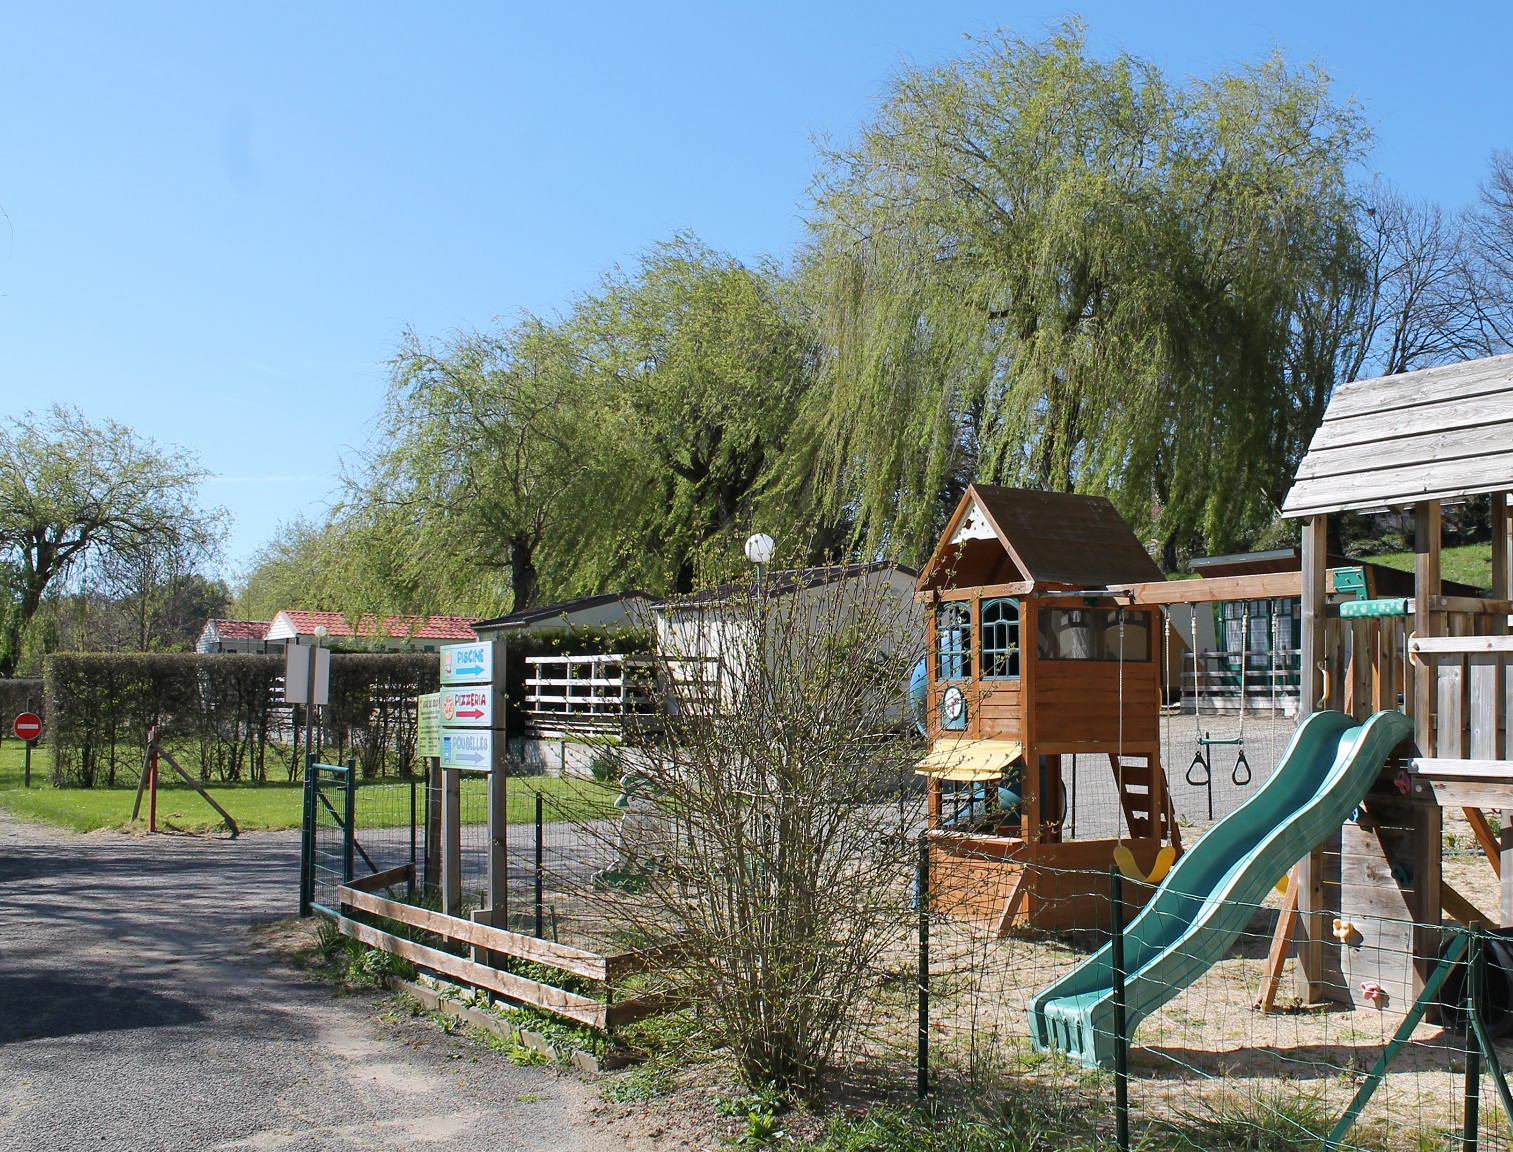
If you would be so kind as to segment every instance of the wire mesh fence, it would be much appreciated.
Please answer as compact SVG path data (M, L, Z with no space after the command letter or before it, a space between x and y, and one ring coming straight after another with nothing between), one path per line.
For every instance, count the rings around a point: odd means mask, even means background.
M1288 894L1277 888L1255 902L1194 898L1145 907L1150 886L1124 882L1128 1103L1133 1138L1208 1135L1203 1147L1317 1147L1335 1131L1387 1052L1392 1058L1348 1131L1337 1134L1340 1148L1443 1147L1466 1138L1469 1101L1497 1101L1498 1060L1481 1055L1465 1026L1466 965L1440 963L1466 929L1457 923L1430 924L1379 912L1390 900L1412 901L1411 878L1376 869L1382 853L1353 849L1348 830L1324 852L1324 909L1290 937L1277 933L1289 916ZM1065 931L1000 933L980 909L1012 900L1020 876L978 868L971 877L972 897L938 878L928 884L931 902L920 924L929 955L925 1021L931 1085L944 1094L1035 1093L1112 1135L1115 1121L1113 985L1107 905ZM1494 1044L1513 1029L1513 951L1495 931L1489 935L1478 1007ZM1478 908L1497 908L1497 874L1474 848L1447 855L1445 880ZM874 1032L873 1043L898 1064L918 1054L918 1021L901 1017L890 1033ZM1040 878L1045 885L1108 894L1108 872ZM1481 1147L1507 1148L1510 1130L1499 1105L1495 1118L1482 1117L1477 1135ZM913 963L917 939L901 942L896 959L901 971ZM1316 968L1304 971L1309 931L1316 933ZM1470 841L1469 828L1451 827L1447 843ZM1238 925L1232 932L1214 926L1216 918Z
M1394 1056L1338 1147L1436 1147L1465 1140L1469 1102L1497 1102L1499 1059L1486 1059L1463 1026L1467 967L1438 964L1463 927L1415 920L1413 874L1392 866L1402 828L1358 811L1324 846L1320 911L1298 916L1283 885L1248 898L1199 893L1146 911L1153 885L1124 882L1128 1113L1134 1139L1207 1134L1205 1147L1272 1148L1318 1146L1336 1127L1386 1051ZM930 1090L944 1095L1032 1097L1109 1135L1117 1118L1109 1016L1110 875L1105 869L1044 871L1035 882L1074 909L1056 932L1003 927L997 913L1015 898L1024 874L990 859L947 861L935 850L926 875L898 872L897 922L855 1037L839 1049L836 1060L894 1090L916 1083L923 1051ZM670 864L678 849L667 815L623 780L519 775L506 781L504 928L607 955L647 943L647 908L636 901L647 875ZM436 792L420 780L357 784L353 789L353 867L359 874L415 864L417 902L439 900L434 848ZM1499 878L1469 823L1445 820L1443 881L1472 909L1498 910ZM460 794L464 906L470 911L490 902L487 779L464 778ZM316 801L317 904L331 900L341 871L345 775L323 769ZM1513 1031L1513 948L1495 933L1488 939L1480 1009L1494 1044ZM1107 763L1076 778L1085 835L1119 835ZM1208 788L1173 783L1174 798L1192 849L1206 829ZM1477 1146L1501 1149L1511 1144L1501 1109L1488 1107L1476 1126ZM1248 733L1256 786L1268 778L1282 741ZM1214 789L1217 819L1252 793L1234 782ZM907 791L879 802L916 811L915 835L924 829L920 797ZM1099 789L1108 791L1106 827L1097 823ZM1440 977L1445 987L1421 1000L1424 985Z

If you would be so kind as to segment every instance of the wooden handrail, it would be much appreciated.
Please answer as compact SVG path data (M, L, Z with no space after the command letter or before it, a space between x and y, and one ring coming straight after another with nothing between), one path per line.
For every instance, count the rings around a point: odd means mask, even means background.
M1487 653L1504 653L1513 654L1513 635L1493 636L1414 637L1410 639L1410 651L1416 654L1449 655Z

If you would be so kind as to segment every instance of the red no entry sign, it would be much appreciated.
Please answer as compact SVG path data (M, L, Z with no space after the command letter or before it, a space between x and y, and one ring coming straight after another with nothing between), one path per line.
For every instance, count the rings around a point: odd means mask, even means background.
M17 738L28 741L36 740L40 737L42 729L42 721L35 713L24 712L17 715L13 722L13 731Z

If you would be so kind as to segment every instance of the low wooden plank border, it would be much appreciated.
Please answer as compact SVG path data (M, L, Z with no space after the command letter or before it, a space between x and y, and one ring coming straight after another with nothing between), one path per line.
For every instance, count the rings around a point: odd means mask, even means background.
M358 879L337 889L336 900L343 912L335 920L340 931L368 945L398 955L421 967L605 1032L641 1018L677 1007L675 999L653 994L616 1002L611 999L600 1001L439 949L416 943L346 916L349 909L376 915L487 951L504 954L610 985L625 976L647 970L667 950L649 950L608 956L516 933L379 896L368 889L384 889L410 880L413 866L407 865Z

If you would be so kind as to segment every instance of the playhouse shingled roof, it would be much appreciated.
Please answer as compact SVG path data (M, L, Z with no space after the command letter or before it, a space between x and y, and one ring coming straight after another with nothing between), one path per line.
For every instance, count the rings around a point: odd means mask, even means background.
M1513 353L1384 377L1354 381L1337 386L1281 510L1286 517L1299 517L1338 511L1362 511L1513 489Z
M1106 497L972 484L963 496L919 582L921 588L938 586L954 550L974 539L983 539L983 529L969 530L966 539L956 543L957 534L975 510L1023 574L1023 579L1038 584L1093 588L1165 580L1162 572L1111 502Z

